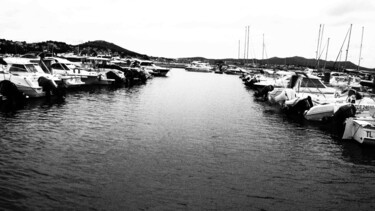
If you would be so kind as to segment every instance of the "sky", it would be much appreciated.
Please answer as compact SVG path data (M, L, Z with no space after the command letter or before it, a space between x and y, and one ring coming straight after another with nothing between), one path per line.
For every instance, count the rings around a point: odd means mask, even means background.
M238 58L238 51L240 46L240 58L244 57L245 26L250 26L249 41L249 58L262 59L264 36L265 52L264 58L300 56L307 58L316 58L320 24L325 24L319 53L324 60L327 53L327 60L334 61L345 61L346 55L349 61L370 68L375 68L375 1L371 0L232 0L131 0L107 0L103 1L91 0L57 0L53 1L41 0L0 0L1 5L0 20L0 38L17 41L36 42L51 40L75 44L96 40L103 40L114 43L126 49L151 56L175 58L200 56L207 58L221 59L226 58ZM344 40L351 24L352 28L348 49L348 37ZM359 60L361 42L362 28L364 29L361 56ZM329 37L328 53L326 48ZM338 57L341 48L343 53Z

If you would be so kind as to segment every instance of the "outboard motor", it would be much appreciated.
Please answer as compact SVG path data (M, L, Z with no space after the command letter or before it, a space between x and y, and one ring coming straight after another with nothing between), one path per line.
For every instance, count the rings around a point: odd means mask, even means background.
M308 111L312 106L313 108L313 103L311 98L309 95L308 97L303 99L299 100L298 101L295 105L285 107L285 112L289 115L303 116L303 115L307 109Z
M253 77L249 80L245 82L245 85L251 88L252 88L255 83L259 82L257 78L256 77L255 75L254 77Z
M290 80L289 88L294 88L298 80L298 75L293 75Z
M106 73L107 78L110 79L115 79L115 83L117 84L121 84L120 83L124 82L117 74L111 71L110 71Z
M258 91L255 92L254 95L256 98L260 98L264 100L268 99L267 98L268 92L275 90L273 89L275 88L271 85L267 85L269 86L265 86L262 90Z
M346 119L350 117L354 117L356 113L356 108L355 106L351 104L341 106L335 113L334 112L332 124L334 131L335 132L341 137L344 131L345 127L345 125L344 124Z
M50 97L51 96L51 92L54 92L57 88L57 87L56 83L52 80L48 79L44 77L40 77L39 79L38 77L38 82L39 86L41 86L45 92L47 97Z

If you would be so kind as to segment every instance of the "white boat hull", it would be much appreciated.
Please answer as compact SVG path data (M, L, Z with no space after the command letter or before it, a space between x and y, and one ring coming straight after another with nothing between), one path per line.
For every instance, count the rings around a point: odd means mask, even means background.
M361 144L368 145L375 145L375 126L372 124L374 120L372 117L370 121L348 118L346 121L345 130L342 139L353 139L359 143Z

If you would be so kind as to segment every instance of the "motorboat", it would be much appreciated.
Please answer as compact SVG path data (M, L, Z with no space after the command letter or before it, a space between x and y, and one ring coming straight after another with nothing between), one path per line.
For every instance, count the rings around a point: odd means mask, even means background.
M343 89L347 88L348 87L352 87L358 89L361 87L361 83L360 85L361 79L358 77L352 76L348 74L339 72L331 72L330 76L329 85L333 87L337 87Z
M29 59L17 58L5 58L4 60L7 64L6 68L0 72L2 75L0 78L1 83L10 83L15 85L19 91L23 93L28 97L34 98L43 97L50 94L58 89L58 85L54 82L59 79L57 79L50 74L44 73L40 67L36 64L30 62Z
M154 76L160 76L165 77L170 70L169 68L166 68L155 65L152 61L143 60L139 60L139 62L140 68L144 69L147 72Z
M243 75L243 74L248 72L244 69L234 65L228 65L226 68L225 67L223 72L226 74L235 75Z
M305 73L296 72L292 74L284 77L280 80L285 82L282 82L288 85L286 87L293 89L300 98L304 98L310 96L313 102L320 104L334 102L338 99L335 99L335 94L337 94L337 90L331 87L327 87L327 86L323 84L319 77L313 75L309 75ZM268 93L268 97L270 102L275 102L275 98L280 95L285 88L283 87L275 87L274 90ZM284 98L279 98L282 99Z
M347 118L345 122L345 128L342 137L342 139L353 139L359 143L365 145L375 145L375 108L374 108L370 110L370 111L367 116L353 117Z
M48 64L53 74L57 74L62 76L63 78L65 77L64 81L67 85L69 87L83 85L107 85L112 84L116 81L113 79L108 79L106 75L101 72L95 71L88 66L78 62L73 62L66 59L60 58L56 58L50 57L52 58L45 58L43 61Z
M259 91L263 89L265 87L271 85L276 88L287 88L289 81L291 77L290 77L293 73L294 72L285 71L279 70L281 71L265 70L261 78L260 76L259 79L256 81L254 83L252 87L256 90Z
M184 68L188 71L197 72L202 72L209 73L213 71L213 68L207 63L198 61L194 61L192 62Z
M110 65L110 62L111 60L107 58L95 57L89 57L88 60L91 64L91 68L96 72L105 74L106 78L109 79L113 79L116 84L121 84L125 82L126 78L124 73L123 68L120 67L115 65Z
M146 68L142 68L140 65L140 60L138 59L125 59L127 60L119 59L114 59L116 60L111 60L110 63L111 65L115 65L116 68L124 72L127 84L132 85L130 84L140 83L144 83L149 79L153 78L153 75L150 73L154 71Z

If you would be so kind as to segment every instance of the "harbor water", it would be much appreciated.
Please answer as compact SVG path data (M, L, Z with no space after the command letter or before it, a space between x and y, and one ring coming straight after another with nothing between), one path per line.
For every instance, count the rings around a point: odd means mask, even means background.
M182 69L171 69L168 77L149 80L146 84L125 88L98 88L68 93L65 100L32 100L23 108L13 112L0 112L0 210L7 210L375 210L375 149L362 146L351 140L343 141L335 137L326 128L290 119L272 106L254 100L252 91L247 89L237 76L221 74L187 72Z

